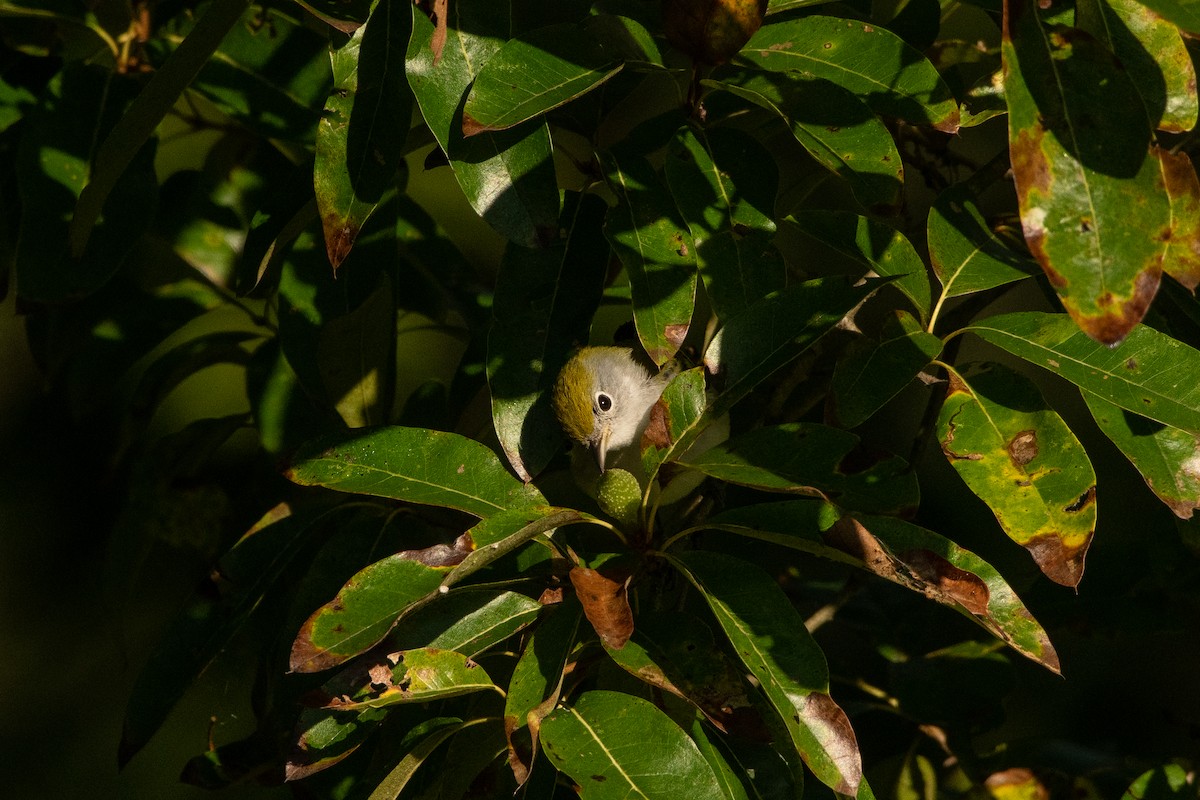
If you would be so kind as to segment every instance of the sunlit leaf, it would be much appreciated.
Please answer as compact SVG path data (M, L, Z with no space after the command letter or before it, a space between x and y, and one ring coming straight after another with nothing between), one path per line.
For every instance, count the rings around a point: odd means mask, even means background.
M322 696L311 694L306 697L307 702L320 703L321 707L337 711L354 712L406 703L424 703L495 688L485 669L457 651L428 648L397 652L357 663L322 687Z
M1081 334L1066 315L1037 312L1015 312L991 317L964 328L1030 362L1046 369L1128 411L1189 432L1200 434L1200 352L1147 326L1137 326L1119 347L1106 347Z
M994 363L976 372L951 371L947 394L938 419L938 436L942 452L970 489L987 504L1009 537L1026 548L1047 576L1056 582L1074 588L1082 577L1086 552L1096 527L1096 477L1086 453L1066 423L1046 403L1036 385L1018 373Z
M1200 507L1200 436L1161 424L1124 410L1085 390L1083 396L1093 417L1101 429L1133 464L1142 475L1150 489L1182 519L1190 519L1196 509Z
M1032 0L1007 0L1002 48L1006 72L1010 152L1025 239L1070 314L1084 331L1105 345L1120 342L1143 317L1158 289L1162 259L1171 224L1169 202L1162 188L1159 161L1150 154L1151 127L1132 80L1114 56L1091 36L1074 28L1043 23L1038 5Z
M729 556L693 550L670 558L698 588L746 668L754 675L767 698L783 722L794 746L817 778L841 794L856 795L863 774L856 737L844 712L829 695L829 673L823 652L806 629L802 618L774 579L761 568Z
M575 780L585 800L621 800L635 796L647 800L678 800L680 787L686 786L688 797L697 800L723 800L724 795L711 768L701 755L695 743L662 712L649 702L629 695L606 691L590 691L580 695L568 706L557 710L541 722L541 745L544 752L557 767Z
M952 133L958 129L958 107L949 88L934 68L920 53L887 29L857 21L825 16L813 15L764 25L742 49L740 56L765 69L795 72L801 75L827 79L844 87L858 95L879 114L897 117L913 123L928 125Z
M477 0L456 0L449 4L444 46L435 54L432 44L435 33L434 25L420 6L413 6L413 31L406 58L406 74L425 121L449 161L457 181L477 214L509 240L527 247L537 247L556 239L559 199L548 127L543 123L532 123L501 132L487 132L467 139L463 138L461 102L483 65L500 49L509 36L508 8Z
M487 517L503 510L545 502L537 489L524 484L510 474L491 450L476 441L451 433L393 426L369 430L357 435L335 434L309 443L296 454L286 475L300 485L319 485L345 492L368 494L411 502L445 506L462 510L480 517Z
M535 600L518 592L465 588L451 592L411 614L389 634L384 647L390 651L430 648L456 651L472 658L491 647L507 639L536 620L542 606Z
M1171 205L1171 234L1163 260L1162 267L1163 271L1193 292L1200 283L1200 185L1195 166L1186 152L1173 153L1161 148L1155 151L1160 161L1165 186Z
M1122 796L1121 800L1190 800L1196 796L1195 788L1186 770L1178 764L1169 764L1145 772L1136 779Z
M1094 36L1114 53L1128 72L1144 102L1152 124L1160 130L1174 132L1191 130L1196 125L1198 108L1196 74L1192 61L1177 27L1149 9L1152 4L1144 4L1130 0L1085 0L1076 5L1076 25Z
M1145 0L1142 4L1163 18L1175 24L1183 31L1193 34L1200 34L1200 10L1194 0Z

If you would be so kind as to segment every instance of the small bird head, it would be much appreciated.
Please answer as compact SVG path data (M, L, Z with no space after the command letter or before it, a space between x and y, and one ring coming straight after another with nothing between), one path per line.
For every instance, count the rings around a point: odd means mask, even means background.
M662 393L666 382L657 376L651 376L645 368L635 361L629 349L617 347L587 347L576 352L562 368L554 386L552 400L555 412L564 430L570 438L591 450L602 473L609 453L638 442L648 422L651 409Z

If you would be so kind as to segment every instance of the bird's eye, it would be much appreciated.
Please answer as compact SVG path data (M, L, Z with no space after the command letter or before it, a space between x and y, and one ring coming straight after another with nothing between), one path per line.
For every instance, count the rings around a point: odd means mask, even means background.
M606 394L602 393L598 393L596 397L596 404L600 411L605 412L609 411L612 406L612 399Z

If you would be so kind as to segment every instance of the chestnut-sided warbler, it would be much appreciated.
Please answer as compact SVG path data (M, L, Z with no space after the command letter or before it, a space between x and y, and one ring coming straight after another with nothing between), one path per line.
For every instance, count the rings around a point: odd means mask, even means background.
M553 390L552 400L556 415L568 436L591 451L602 474L610 454L639 443L650 417L651 411L673 374L672 368L653 375L635 360L630 349L621 347L596 346L582 348L573 355L560 371Z

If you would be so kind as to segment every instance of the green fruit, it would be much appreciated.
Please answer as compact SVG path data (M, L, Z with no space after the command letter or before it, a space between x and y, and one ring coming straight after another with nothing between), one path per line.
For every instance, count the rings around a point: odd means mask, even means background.
M663 0L662 9L664 30L671 43L691 56L695 61L712 65L723 63L737 53L762 24L768 0Z
M636 523L641 501L641 488L636 478L626 470L615 468L604 472L597 484L596 500L601 510L624 525L632 525Z

